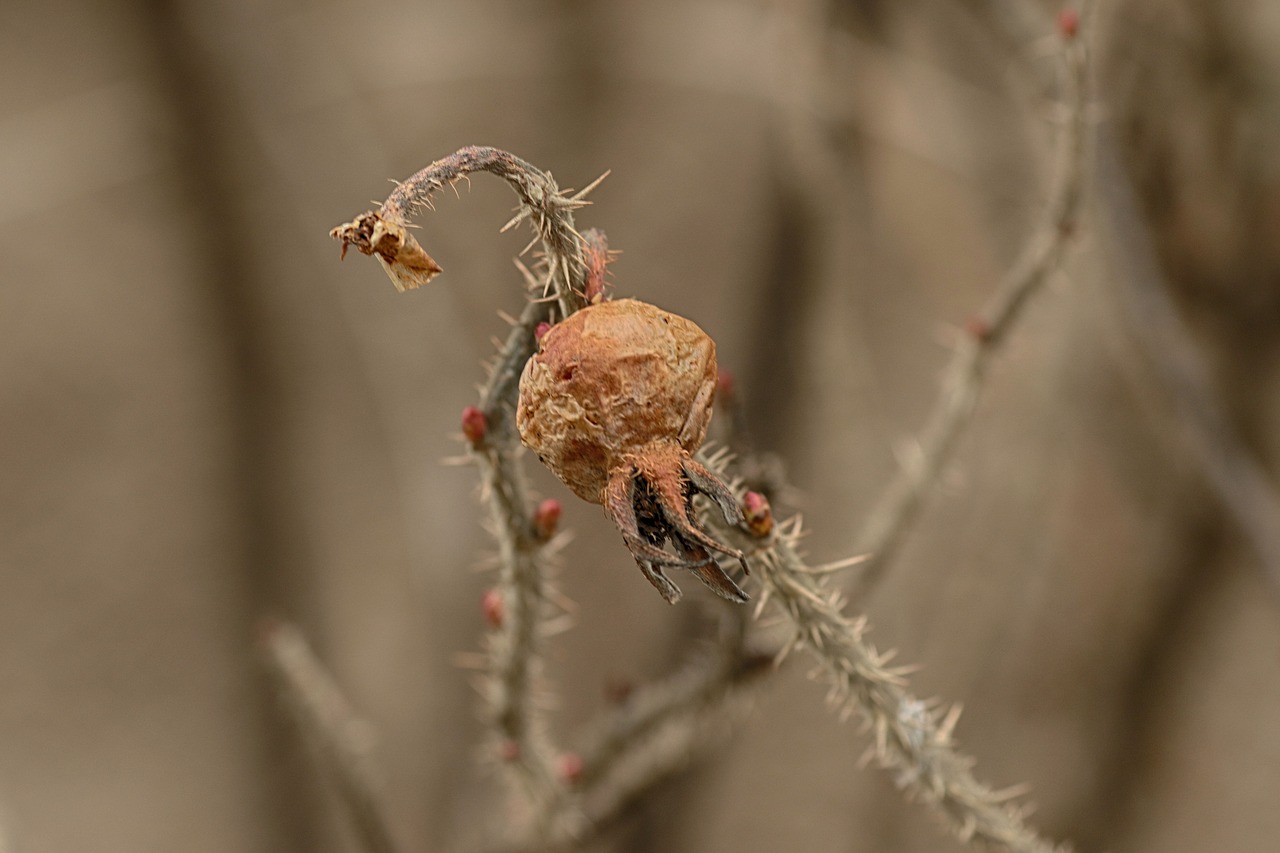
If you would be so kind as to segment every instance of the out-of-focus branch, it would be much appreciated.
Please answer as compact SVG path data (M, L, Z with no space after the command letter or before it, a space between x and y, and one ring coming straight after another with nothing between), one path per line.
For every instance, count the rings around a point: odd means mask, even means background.
M356 715L336 684L313 653L300 630L290 624L273 622L262 627L260 641L269 670L299 727L316 752L325 776L333 785L363 848L370 853L395 853L396 849L369 761L368 746L372 727Z
M957 440L972 415L994 353L1019 320L1028 301L1039 292L1060 265L1069 240L1076 230L1084 184L1087 116L1087 85L1089 69L1089 40L1080 22L1069 28L1060 22L1063 69L1063 99L1066 112L1058 143L1050 193L1043 216L989 303L967 323L966 334L947 369L942 391L922 431L916 436L914 457L906 462L878 499L857 540L857 549L870 555L853 582L851 596L854 601L864 599L880 581L919 514L923 501L940 475ZM1094 0L1085 0L1082 18L1091 20Z
M1128 316L1128 328L1139 342L1177 411L1176 425L1206 481L1253 551L1273 587L1280 592L1280 495L1263 467L1231 423L1215 390L1206 361L1173 302L1149 233L1137 209L1130 180L1121 164L1115 141L1105 127L1099 132L1097 189L1111 239L1107 243L1119 259L1120 273L1114 277L1122 308Z
M638 741L648 738L664 726L682 718L695 718L699 710L715 704L730 688L758 670L745 664L743 655L746 627L743 608L725 608L720 640L710 649L665 678L636 688L619 703L616 710L597 719L588 729L581 741L580 752L584 768L577 784L587 789L607 779L615 766L626 759Z
M599 716L586 730L580 751L570 755L576 768L571 781L573 797L561 803L562 817L550 822L556 834L540 839L532 835L509 841L498 849L507 853L537 850L556 845L580 846L611 826L623 813L722 743L733 727L734 708L751 682L771 671L772 655L745 652L748 612L745 608L725 608L719 638L708 650L671 675L634 689L615 709Z

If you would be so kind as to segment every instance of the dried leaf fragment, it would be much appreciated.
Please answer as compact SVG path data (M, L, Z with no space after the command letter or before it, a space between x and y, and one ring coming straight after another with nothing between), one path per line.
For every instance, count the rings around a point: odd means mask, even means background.
M369 211L331 230L330 235L342 242L342 256L345 257L348 245L352 245L364 255L375 255L397 289L402 292L423 286L443 270L407 230L404 224L385 218L375 211Z

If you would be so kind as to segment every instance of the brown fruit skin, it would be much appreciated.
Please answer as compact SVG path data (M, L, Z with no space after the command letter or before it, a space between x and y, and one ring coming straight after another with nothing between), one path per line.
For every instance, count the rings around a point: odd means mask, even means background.
M677 446L691 455L703 442L710 417L717 379L714 341L693 322L639 301L624 299L588 306L549 329L539 342L539 351L527 362L521 377L517 422L522 441L580 498L600 505L610 472L629 464L657 445Z

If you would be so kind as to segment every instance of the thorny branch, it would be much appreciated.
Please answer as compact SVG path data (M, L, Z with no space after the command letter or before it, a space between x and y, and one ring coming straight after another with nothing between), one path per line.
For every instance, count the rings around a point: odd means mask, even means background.
M776 527L753 551L751 541L740 532L738 546L748 550L764 587L760 608L772 600L792 626L791 637L779 658L800 647L816 659L830 688L828 698L843 716L858 713L874 736L873 757L894 774L897 785L929 804L962 840L998 845L1019 853L1061 853L1066 850L1039 836L1023 819L1023 811L1008 801L1022 794L1022 787L996 792L975 779L970 770L974 761L957 750L951 736L959 715L957 708L944 711L909 694L905 675L909 668L885 666L892 654L882 654L866 642L867 620L846 617L842 595L823 584L826 568L808 566L796 549L800 523Z
M380 804L381 800L369 763L367 744L372 727L356 715L310 648L301 632L293 625L273 622L262 626L260 640L268 667L299 727L315 750L326 776L332 783L349 816L363 849L369 853L395 853L397 848Z
M1084 32L1077 33L1060 25L1062 44L1062 94L1066 115L1060 131L1049 196L1042 218L988 304L967 323L966 333L946 370L943 388L933 410L915 441L913 457L903 465L873 507L857 539L857 550L870 555L853 582L851 597L854 602L864 600L881 580L920 511L928 493L942 471L957 440L972 416L993 356L1018 321L1028 301L1038 293L1060 265L1071 237L1075 234L1081 203L1085 169L1089 44ZM1092 18L1096 0L1084 0L1080 17L1082 31Z
M722 720L734 686L756 671L739 635L711 657L637 694L644 699L603 719L586 742L572 788L558 767L535 697L539 666L538 639L552 599L545 563L546 540L535 529L512 418L520 369L535 349L538 324L565 317L583 305L591 267L571 218L583 195L565 196L548 175L507 153L489 148L467 148L431 165L399 186L382 206L332 231L337 239L379 259L400 290L422 285L440 269L406 230L408 216L428 204L431 193L474 171L488 171L509 181L523 203L509 226L529 218L544 245L541 287L552 299L532 299L506 340L481 396L478 428L468 432L473 456L479 464L501 560L498 628L490 639L490 713L501 755L526 794L534 812L530 828L510 849L533 849L580 840L607 824L627 804L684 764L709 718ZM876 732L876 756L896 772L900 783L934 805L960 836L1039 853L1056 849L1024 824L1019 811L1005 802L1015 794L993 792L972 778L969 760L954 751L950 737L956 714L943 715L906 693L900 672L884 667L886 658L864 643L865 621L844 617L839 596L824 589L795 551L796 528L772 534L764 547L736 531L755 550L766 590L794 623L793 647L803 645L819 657L845 710L860 712ZM1078 209L1083 138L1084 42L1070 39L1065 46L1069 116L1045 226L1038 230L976 327L980 331L958 355L953 369L958 378L923 434L928 464L902 477L888 491L881 515L888 518L869 525L883 554L898 541L971 410L991 351L1016 319L1022 306L1057 266Z
M583 239L574 226L572 212L588 203L582 199L590 186L575 196L564 195L549 174L504 151L488 147L467 147L430 165L399 185L382 206L332 230L331 235L365 254L375 255L400 289L418 287L441 270L407 231L409 216L431 205L432 193L477 171L489 172L507 181L522 202L508 228L528 219L542 243L542 289L555 300L532 298L506 339L480 396L480 405L470 437L472 457L478 465L500 561L497 595L501 604L501 617L489 640L488 715L497 740L494 748L540 817L551 818L565 793L538 700L541 659L538 648L543 626L550 615L552 595L545 558L546 542L534 527L532 499L521 462L519 440L513 423L519 372L536 347L536 326L554 320L556 307L561 319L584 305L588 268L583 256ZM549 825L539 825L535 831L540 835L552 831Z
M730 633L737 639L667 680L646 687L598 723L582 754L583 779L574 779L571 792L538 710L536 695L541 661L537 646L551 593L544 557L547 543L536 531L513 422L520 370L536 348L536 327L576 311L600 287L605 244L599 235L577 233L571 215L594 184L572 197L562 194L548 175L513 155L491 148L467 148L432 164L401 184L378 210L368 212L330 232L335 238L377 258L400 290L423 285L441 269L406 231L408 216L429 204L430 193L474 171L489 171L509 181L523 203L507 227L530 219L543 242L542 280L532 279L530 285L553 294L559 317L548 300L533 297L501 347L468 433L473 458L479 463L500 559L497 629L487 642L490 658L489 711L498 738L494 749L521 784L533 811L528 833L514 846L532 849L583 837L608 823L626 805L688 762L709 711L723 712L723 699L741 680L759 671L741 651L742 626ZM580 807L589 798L589 812Z

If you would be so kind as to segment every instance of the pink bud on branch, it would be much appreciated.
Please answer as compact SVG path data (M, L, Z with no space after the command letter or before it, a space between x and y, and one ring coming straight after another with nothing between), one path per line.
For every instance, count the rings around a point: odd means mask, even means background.
M546 499L540 503L534 515L534 531L537 539L544 542L550 539L555 535L562 510L560 501L553 499Z
M1059 11L1057 18L1057 29L1062 38L1069 41L1075 38L1078 35L1080 19L1078 10L1073 7L1065 7Z
M747 528L755 537L762 538L768 536L774 528L774 520L769 502L761 493L750 491L744 495L742 506Z
M475 406L468 406L463 410L461 421L463 433L467 440L474 448L483 444L488 430L488 419L482 410Z
M728 400L733 394L735 387L735 381L734 376L728 369L720 368L718 372L716 392L719 399L724 400Z
M584 762L580 755L574 752L566 752L559 757L557 764L557 772L562 781L569 785L575 784L582 776L584 769Z
M492 627L497 628L503 625L505 613L505 604L500 590L492 588L485 591L481 600L482 612L487 623Z
M987 319L981 315L975 314L967 318L964 323L964 330L966 334L979 343L986 343L991 339L993 331L991 325Z

